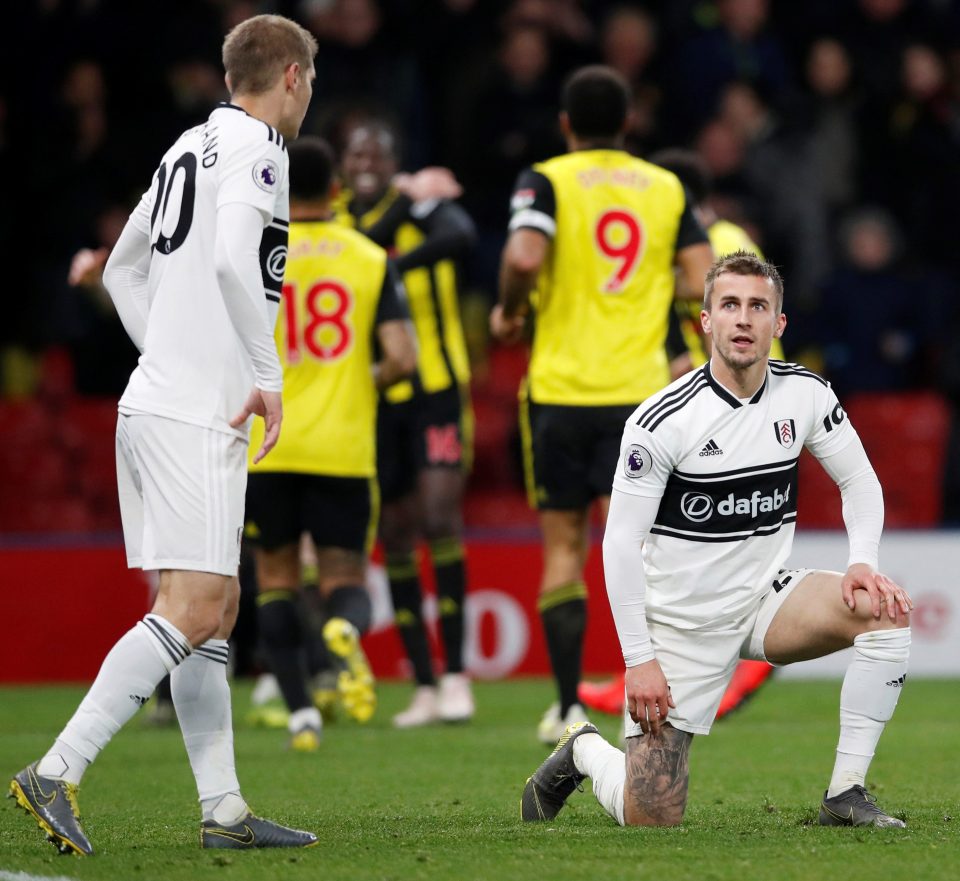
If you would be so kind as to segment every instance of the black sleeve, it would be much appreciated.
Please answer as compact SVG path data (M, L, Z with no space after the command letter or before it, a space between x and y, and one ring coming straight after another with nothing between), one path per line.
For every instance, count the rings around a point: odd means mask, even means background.
M399 270L403 273L415 268L432 265L442 260L462 257L476 242L476 229L471 218L461 206L449 201L440 201L426 206L417 203L412 206L409 219L424 233L425 239L420 245L409 252L397 257L396 262Z
M535 229L552 238L556 229L556 203L554 190L551 181L544 175L529 168L520 173L515 184L510 204L511 218L508 231L524 228Z
M400 194L393 201L381 217L368 228L359 228L361 232L378 245L385 248L392 247L397 230L402 223L409 219L412 202L408 196Z
M692 209L693 202L689 190L684 186L685 205L680 220L677 236L675 250L678 251L685 247L697 244L709 244L709 239L705 230L697 219Z
M375 317L375 324L379 325L387 321L409 319L409 314L405 288L397 268L392 261L388 259L381 289Z
M665 343L665 347L668 359L672 360L688 351L687 346L682 333L681 322L676 303L672 303L670 307L668 321L668 329Z

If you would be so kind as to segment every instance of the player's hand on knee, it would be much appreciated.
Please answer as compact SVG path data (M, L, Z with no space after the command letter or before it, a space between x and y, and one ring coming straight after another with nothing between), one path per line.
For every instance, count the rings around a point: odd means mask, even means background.
M655 659L626 669L625 684L627 707L633 721L639 724L644 734L658 734L662 723L667 720L669 709L675 707L667 681L658 662Z
M879 619L885 610L890 620L896 622L899 615L908 615L913 608L912 600L906 591L887 576L874 571L872 567L866 564L857 563L850 566L842 579L841 588L844 603L854 612L858 598L855 591L864 591L870 604L873 617Z
M252 414L263 417L265 424L264 440L253 461L255 464L262 460L276 444L279 438L282 419L282 397L280 392L265 391L255 388L251 392L243 408L230 422L231 427L240 428Z

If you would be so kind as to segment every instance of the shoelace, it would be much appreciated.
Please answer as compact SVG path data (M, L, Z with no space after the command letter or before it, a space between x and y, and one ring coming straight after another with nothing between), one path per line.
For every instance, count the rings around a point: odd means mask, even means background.
M866 802L872 806L876 805L877 798L863 787L858 785L854 787L863 797Z
M585 792L582 784L585 777L579 774L556 773L553 778L553 786L558 787L568 780L573 781L577 792Z

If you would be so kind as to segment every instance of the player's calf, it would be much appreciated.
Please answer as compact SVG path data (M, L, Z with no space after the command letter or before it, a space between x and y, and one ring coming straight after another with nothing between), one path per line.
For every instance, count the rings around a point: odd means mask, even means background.
M693 735L679 730L666 723L657 734L628 737L626 743L626 782L624 788L624 824L635 826L675 826L682 821L687 800L689 777L689 750Z

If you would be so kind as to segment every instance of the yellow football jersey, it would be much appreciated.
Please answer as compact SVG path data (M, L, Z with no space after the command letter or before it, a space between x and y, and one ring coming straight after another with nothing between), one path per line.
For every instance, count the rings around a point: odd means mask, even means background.
M431 394L448 388L455 382L461 386L468 385L470 377L469 359L459 309L456 266L452 259L444 259L427 266L406 270L402 275L417 339L418 350L416 383L404 380L385 391L385 398L391 402L405 401L412 397L416 387ZM397 198L398 193L392 189L371 209L357 218L349 210L352 194L344 189L334 205L338 223L363 230L368 229L380 220ZM391 256L399 257L412 251L423 243L425 235L412 215L398 226L388 250Z
M382 293L391 293L388 277L386 252L361 234L333 222L291 222L281 306L275 336L284 375L284 415L280 439L272 451L256 466L251 463L263 440L263 420L254 420L249 449L250 471L306 473L348 477L371 477L375 475L377 393L372 372L375 330Z
M721 219L711 224L707 232L716 260L739 250L754 254L761 259L765 259L761 250L743 228L729 221ZM676 301L675 305L680 321L680 326L684 341L693 363L694 368L701 366L706 362L706 354L699 331L702 303L698 301ZM782 344L779 339L775 339L772 344L770 358L785 360Z
M519 177L512 201L511 230L527 227L542 230L553 242L530 300L535 313L534 337L528 376L530 398L536 403L593 406L637 404L669 383L668 366L664 346L674 285L673 262L677 249L707 239L689 211L683 188L676 175L619 150L591 150L574 152L536 165Z

